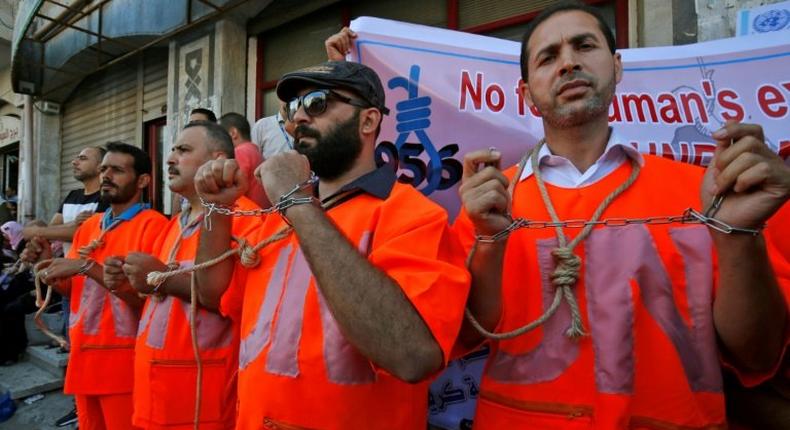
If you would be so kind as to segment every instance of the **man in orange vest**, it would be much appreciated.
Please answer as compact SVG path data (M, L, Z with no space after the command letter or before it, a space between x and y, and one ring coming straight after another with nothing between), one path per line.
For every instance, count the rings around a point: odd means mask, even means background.
M234 148L230 136L219 124L205 121L195 121L188 124L179 136L167 161L169 188L189 202L189 209L172 218L156 240L153 253L134 252L105 266L105 282L110 283L130 283L138 292L147 295L135 348L134 414L132 420L135 425L147 429L191 429L195 418L196 396L200 394L199 423L201 429L225 430L234 428L236 411L236 393L235 374L238 364L238 322L201 307L197 312L197 340L202 370L201 386L195 390L198 366L194 355L190 322L190 275L186 273L168 278L154 287L146 282L150 272L163 272L193 265L200 231L205 212L194 187L194 176L199 166L212 159L234 159ZM260 223L258 217L233 218L233 235L242 237ZM242 210L255 210L259 207L243 195L235 204ZM232 315L238 317L240 310Z
M374 144L385 108L383 87L374 71L358 63L329 62L284 75L278 84L277 95L288 104L288 117L296 122L295 150L275 154L257 170L268 196L281 213L267 216L261 229L249 238L250 244L270 243L260 251L260 264L248 273L244 289L241 331L238 429L281 428L349 429L354 428L400 429L426 428L427 378L443 366L459 329L468 280L461 252L449 233L446 212L409 185L398 183L390 167L375 167ZM230 205L245 188L243 176L232 160L216 160L200 168L195 187L204 200L219 205ZM213 259L227 248L231 238L228 218L214 214L211 231L201 231L197 262ZM216 303L234 270L228 261L197 273L202 302ZM313 186L311 168L319 179Z
M132 251L153 252L154 241L166 223L165 217L141 203L142 191L150 184L151 161L147 154L137 147L118 142L110 142L101 165L101 197L110 202L110 210L90 217L75 232L71 248L66 258L55 259L44 271L44 281L71 297L70 333L71 349L67 370L64 392L75 395L80 429L133 429L131 421L134 344L142 301L135 290L127 285L108 285L104 283L102 265L107 257L124 255Z
M769 221L790 196L790 175L782 160L765 145L760 126L730 123L713 134L719 145L708 170L636 152L608 126L608 108L623 71L620 54L615 52L613 35L597 10L579 2L565 3L548 8L530 23L523 40L521 64L523 78L522 95L542 116L546 138L516 167L501 172L494 166L501 157L497 151L479 151L466 155L461 197L464 209L454 227L467 248L473 248L470 266L473 282L468 308L478 325L464 324L458 348L467 350L483 342L482 332L491 339L491 352L482 379L474 426L478 429L525 428L534 429L595 429L726 428L720 357L746 383L756 383L774 373L787 344L787 303L781 291L788 286L787 262L761 232L762 227L786 229ZM690 215L708 225L671 223L667 216L683 214L686 208L708 207L715 198L720 205L703 214ZM562 227L518 229L522 220L553 221ZM593 228L562 221L619 219ZM645 223L626 223L621 220L652 218Z

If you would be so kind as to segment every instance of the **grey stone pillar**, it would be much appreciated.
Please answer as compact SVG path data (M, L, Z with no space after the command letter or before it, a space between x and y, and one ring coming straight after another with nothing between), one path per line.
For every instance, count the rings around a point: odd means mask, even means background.
M60 163L61 141L61 116L57 114L45 114L35 109L33 117L33 147L34 157L33 178L35 217L36 218L48 223L57 211L61 201L60 194L60 186L61 168Z
M247 37L245 27L234 20L225 19L216 23L215 32L216 37L215 62L215 94L217 102L216 112L218 116L231 112L245 114L245 109L247 54Z

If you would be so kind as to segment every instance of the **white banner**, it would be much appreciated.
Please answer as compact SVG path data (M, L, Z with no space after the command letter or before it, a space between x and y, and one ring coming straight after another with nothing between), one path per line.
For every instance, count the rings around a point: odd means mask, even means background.
M444 206L454 218L459 206L457 191L463 154L471 150L495 147L503 153L504 167L512 165L543 136L539 114L530 110L517 91L520 78L520 43L466 33L362 16L352 22L351 27L359 35L350 58L368 65L378 72L386 91L387 105L392 111L384 121L377 153L378 163L397 164L400 181L410 183ZM762 124L768 145L786 159L790 151L790 75L790 42L783 31L681 46L621 50L625 74L610 109L610 120L622 140L644 152L701 165L708 164L716 142L709 136L729 119Z

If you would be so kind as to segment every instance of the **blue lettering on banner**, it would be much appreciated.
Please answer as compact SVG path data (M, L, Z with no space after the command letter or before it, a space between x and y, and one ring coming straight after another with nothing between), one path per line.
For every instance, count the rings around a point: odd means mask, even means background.
M454 430L470 428L474 417L479 390L480 380L484 366L490 352L490 348L486 346L459 359L451 361L448 366L436 379L429 388L429 423L435 427Z
M437 151L427 132L431 124L430 117L431 96L418 96L420 68L418 65L411 65L409 77L396 77L387 82L390 89L402 88L407 91L408 99L396 103L396 129L398 136L395 143L384 141L376 147L376 161L378 166L388 164L396 171L400 168L406 171L398 176L398 181L419 188L423 194L428 195L435 191L450 188L460 180L462 172L462 164L452 157L458 152L459 148L457 144L446 145ZM406 142L412 133L416 136L418 143ZM427 166L421 157L424 151L428 158Z

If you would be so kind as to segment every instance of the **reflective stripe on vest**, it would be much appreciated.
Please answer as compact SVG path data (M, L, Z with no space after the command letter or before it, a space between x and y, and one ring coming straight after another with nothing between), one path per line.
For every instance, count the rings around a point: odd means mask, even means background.
M87 335L99 335L100 326L104 304L109 296L110 302L110 312L112 317L114 332L117 337L126 338L132 338L136 337L138 319L137 315L128 304L108 291L91 278L86 277L81 291L79 311L69 315L69 326L74 327L82 321L82 332Z
M672 284L648 228L642 224L594 230L585 243L585 269L587 308L595 358L595 375L597 390L606 393L632 394L634 386L634 342L633 337L634 307L630 284L631 279L636 280L645 308L673 345L683 366L690 389L695 392L722 392L722 380L715 341L716 337L712 319L712 274L711 239L705 226L698 226L669 229L669 234L684 262L687 299L692 322L690 328L684 321L675 304ZM563 335L571 317L566 303L562 303L556 314L544 325L543 338L537 347L525 354L511 355L499 349L491 360L485 375L500 382L530 384L551 381L563 373L577 358L580 345ZM544 308L549 306L555 294L548 277L555 268L551 252L557 245L556 239L537 240L539 266L541 271Z
M259 357L267 344L272 343L266 358L265 368L268 373L284 376L295 377L299 375L298 353L302 332L302 324L306 294L312 278L309 266L301 250L290 244L280 250L252 331L241 340L240 353L240 368L244 369ZM339 384L359 384L375 382L375 373L371 363L354 348L342 335L319 289L316 288L319 304L323 335L323 353L329 381ZM369 249L371 234L367 232L362 235L358 248L365 256ZM278 303L280 307L276 324L273 319ZM271 326L274 326L274 334L269 338Z
M146 346L157 349L163 349L167 341L168 327L175 303L179 303L182 308L182 315L185 316L182 326L189 327L190 304L169 294L163 301L150 300L140 321L138 331L139 335L144 334L147 327ZM216 349L228 346L232 340L232 325L231 321L214 312L200 308L197 315L197 336L200 349ZM182 268L192 267L193 261L182 261L178 264Z

